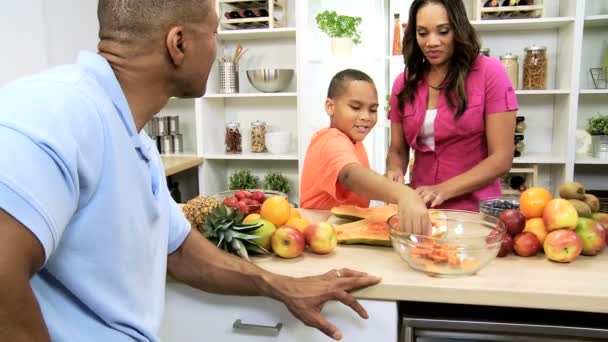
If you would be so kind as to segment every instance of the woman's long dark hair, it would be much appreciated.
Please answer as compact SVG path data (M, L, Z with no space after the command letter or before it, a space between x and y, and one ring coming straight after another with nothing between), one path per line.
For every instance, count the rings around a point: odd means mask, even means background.
M402 108L406 101L413 101L415 92L419 83L430 68L430 63L425 59L422 51L417 42L416 35L416 19L419 9L431 3L441 4L447 11L450 25L454 38L453 54L449 62L449 69L444 82L447 101L450 107L457 108L455 119L459 118L467 108L467 101L465 87L465 81L472 66L479 53L480 45L476 32L469 21L462 0L415 0L410 8L408 26L403 37L403 54L408 76L403 89L398 95L399 107Z

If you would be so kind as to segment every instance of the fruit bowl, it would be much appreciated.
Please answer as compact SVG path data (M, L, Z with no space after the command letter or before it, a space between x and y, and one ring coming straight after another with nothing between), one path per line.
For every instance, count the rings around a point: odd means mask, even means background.
M389 233L393 248L408 265L415 270L423 272L430 276L445 277L472 275L478 272L496 257L499 251L506 232L504 224L493 216L473 212L453 210L437 210L432 212L433 233L429 236L406 233L400 230L398 226L398 215L393 215L388 219Z
M211 195L215 198L221 201L226 205L230 207L236 208L240 211L246 213L257 213L265 200L270 197L277 195L288 199L288 195L282 192L272 190L260 189L242 189L240 190L230 190Z
M482 199L479 203L480 212L484 214L489 215L496 217L499 217L501 212L507 209L519 209L519 199L515 197L501 197L499 198L495 198L483 200Z

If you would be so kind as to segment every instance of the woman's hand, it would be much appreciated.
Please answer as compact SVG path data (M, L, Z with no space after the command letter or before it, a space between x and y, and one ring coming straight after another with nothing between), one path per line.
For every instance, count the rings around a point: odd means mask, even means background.
M402 171L398 170L394 170L388 169L385 176L390 180L393 181L400 183L404 183L404 176Z
M402 231L419 235L429 235L431 231L430 217L427 208L425 204L415 191L409 191L398 201L399 209L399 226Z
M439 185L427 186L421 186L416 189L416 191L425 204L429 204L430 202L430 207L433 208L440 205L446 201L451 198L448 191L440 183Z

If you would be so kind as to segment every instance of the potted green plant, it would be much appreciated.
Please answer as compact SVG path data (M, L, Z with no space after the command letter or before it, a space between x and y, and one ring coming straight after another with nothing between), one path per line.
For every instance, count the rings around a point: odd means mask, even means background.
M279 191L289 195L291 188L288 179L284 175L279 172L270 172L266 174L264 179L263 184L264 189L271 190Z
M352 53L352 45L361 43L361 33L359 30L359 26L363 18L344 15L339 15L334 11L329 11L327 10L317 14L316 19L317 24L320 30L327 34L331 39L331 43L332 53L336 56L350 56Z
M250 170L239 170L231 175L229 179L229 189L231 190L250 189L254 189L258 188L259 181L258 177L252 174Z
M588 122L587 132L592 136L592 148L593 158L608 159L608 115L604 115L598 114L598 115L590 118Z

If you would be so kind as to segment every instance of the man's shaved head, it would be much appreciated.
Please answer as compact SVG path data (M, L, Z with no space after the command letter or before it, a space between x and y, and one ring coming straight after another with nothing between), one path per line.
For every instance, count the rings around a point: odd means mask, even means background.
M145 43L163 33L169 26L201 22L206 18L211 7L208 0L99 0L98 7L98 17L100 28L98 37L102 40L111 40L127 44Z

